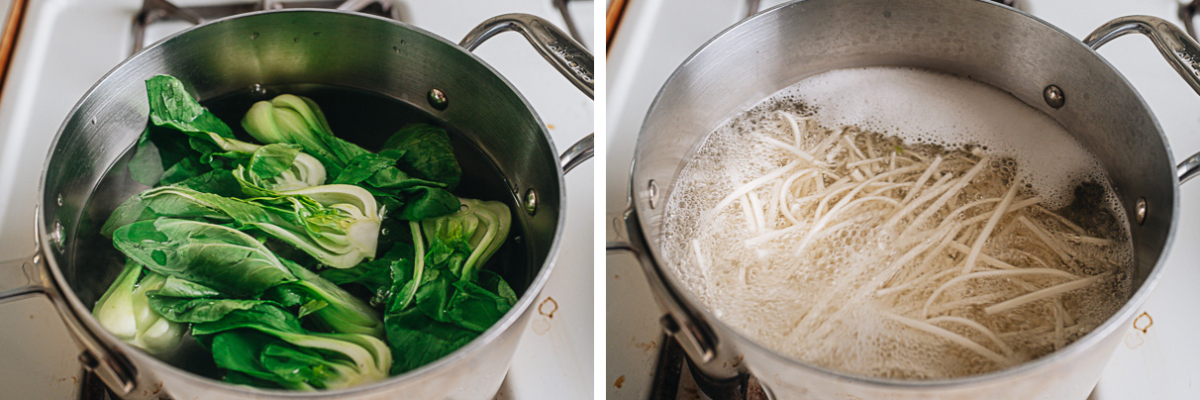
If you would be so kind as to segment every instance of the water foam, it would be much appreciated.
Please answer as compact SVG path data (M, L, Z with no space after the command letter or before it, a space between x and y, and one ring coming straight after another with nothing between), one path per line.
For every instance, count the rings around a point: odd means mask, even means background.
M950 148L971 145L982 145L989 154L1013 158L1022 168L1018 178L1044 197L1048 207L1057 208L1069 204L1074 184L1082 180L1105 181L1099 161L1085 149L1060 125L1048 116L995 87L955 76L922 70L902 68L870 67L835 70L812 76L775 94L772 98L796 101L815 106L814 118L823 126L832 128L849 125L898 137L909 143L925 143L941 145Z

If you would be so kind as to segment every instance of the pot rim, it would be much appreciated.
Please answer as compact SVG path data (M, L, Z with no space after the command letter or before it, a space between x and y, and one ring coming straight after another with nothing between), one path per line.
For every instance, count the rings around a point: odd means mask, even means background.
M561 246L567 201L562 163L554 162L557 178L557 188L560 201L554 236L542 266L517 303L498 321L470 342L447 355L413 370L372 383L348 388L307 392L250 387L231 384L194 373L167 363L118 339L98 324L91 312L78 298L60 270L48 230L40 228L45 220L41 205L45 197L47 172L68 122L93 95L97 88L104 83L115 73L134 63L152 50L196 30L204 29L237 19L250 18L268 14L289 13L325 14L378 20L421 34L447 45L477 62L493 74L515 94L537 123L541 136L554 149L558 148L540 117L522 93L515 88L506 78L474 53L445 38L405 22L351 11L301 8L257 11L214 20L180 31L160 40L122 61L93 84L68 113L56 133L43 166L37 193L44 196L38 202L37 240L39 252L45 255L45 268L52 276L51 283L61 297L50 296L62 313L62 301L85 330L99 337L99 345L119 354L144 353L152 366L154 373L171 372L183 379L190 380L207 389L240 392L244 394L275 397L314 398L352 396L384 391L390 386L422 379L484 350L503 333L513 327L518 319L528 311L544 287L554 266ZM549 154L553 159L558 160L558 154ZM78 333L72 332L72 336L79 341Z
M1042 357L1007 368L981 374L947 379L925 380L908 380L890 379L851 374L806 363L778 353L723 322L704 306L660 260L659 249L647 244L654 268L662 273L664 286L700 314L705 323L722 327L732 335L736 346L747 346L756 353L764 354L773 361L832 379L875 387L899 389L952 389L995 380L1009 379L1033 372L1090 350L1095 344L1117 331L1124 321L1133 317L1146 301L1163 273L1166 256L1175 238L1179 212L1179 180L1177 174L1171 174L1173 202L1164 246L1148 276L1121 308L1096 328L1065 347ZM667 87L704 51L731 32L784 8L796 6L806 0L794 0L773 7L733 24L705 42L677 67L656 94L639 130L639 141L650 118L657 109ZM1143 97L1121 72L1089 46L1055 25L1017 9L1001 5L988 0L972 0L988 7L997 7L1035 21L1089 51L1096 59L1115 73L1126 86L1130 87L1143 108L1150 110ZM630 173L629 191L633 211L641 215L648 215L644 211L646 202L637 200L645 196L634 188L637 162L636 154ZM1148 111L1148 118L1153 124L1164 149L1173 172L1176 162L1168 141L1156 117ZM638 228L644 232L649 223L646 218L638 218ZM667 194L673 193L676 182L674 179L668 186ZM747 353L739 348L737 353Z

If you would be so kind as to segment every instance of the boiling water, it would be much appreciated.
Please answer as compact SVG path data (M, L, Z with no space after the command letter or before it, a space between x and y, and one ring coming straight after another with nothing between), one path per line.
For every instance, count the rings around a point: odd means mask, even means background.
M1131 246L1125 217L1098 161L1055 122L1006 93L974 81L926 71L890 68L835 70L800 81L729 121L706 138L678 177L666 211L664 257L698 298L723 321L761 344L799 360L854 374L905 379L932 379L971 375L1001 369L1043 356L1083 336L1111 316L1130 296ZM794 178L818 163L829 174L808 180ZM1022 303L1020 297L1055 287L1062 293ZM831 150L809 161L778 143L809 151ZM905 214L901 210L930 192L935 192ZM924 181L919 178L936 160L939 165ZM795 129L780 111L797 118ZM987 272L955 281L957 276ZM936 187L951 195L937 196ZM861 193L849 188L864 184ZM976 162L978 171L967 179Z

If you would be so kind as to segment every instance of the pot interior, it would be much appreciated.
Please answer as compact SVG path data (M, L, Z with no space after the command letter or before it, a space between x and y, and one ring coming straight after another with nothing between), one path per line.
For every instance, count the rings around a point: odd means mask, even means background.
M232 127L241 140L249 139L239 122L252 103L286 93L310 96L321 106L336 135L376 152L399 127L421 121L448 129L464 176L456 195L502 201L511 207L514 224L508 240L486 268L502 275L523 299L499 325L523 312L526 292L536 292L545 278L560 224L562 181L556 153L540 121L518 92L493 70L453 43L400 23L351 13L306 10L256 13L210 23L169 38L132 57L100 81L76 107L63 125L47 163L43 186L41 231L61 230L62 243L50 246L49 264L60 271L79 302L73 305L86 314L120 272L124 258L98 230L121 201L146 188L130 178L126 165L147 122L148 108L144 80L161 73L178 77L207 108ZM169 363L205 376L218 377L209 357L195 346L165 357ZM433 87L445 91L450 105L441 111L428 104L426 95ZM538 193L537 213L525 212L517 199L531 189ZM382 250L389 237L406 236L390 232L380 238ZM99 330L93 318L83 322Z
M513 212L514 225L507 240L485 268L502 276L519 295L523 295L536 275L540 266L529 261L527 255L531 253L525 238L529 223L518 214L518 199L508 190L509 182L494 163L466 136L432 115L404 102L379 94L359 90L319 85L275 85L260 91L240 91L201 102L215 115L230 125L238 139L254 143L253 139L237 123L253 103L286 93L310 97L320 105L336 135L373 151L378 151L391 133L410 123L428 123L442 126L448 130L463 173L459 188L454 191L458 196L505 202ZM99 229L122 201L148 188L130 178L126 164L136 151L131 148L108 170L84 205L73 245L64 255L69 261L63 271L79 299L86 305L92 305L99 299L124 266L125 256L113 246L111 239L100 234ZM208 352L191 339L178 349L161 357L170 364L215 379L221 377ZM408 241L408 226L396 220L384 220L384 233L380 238L380 253L390 247L389 239ZM303 260L308 256L285 246L275 248L279 255L292 260ZM369 298L372 294L351 286L350 291L362 298Z

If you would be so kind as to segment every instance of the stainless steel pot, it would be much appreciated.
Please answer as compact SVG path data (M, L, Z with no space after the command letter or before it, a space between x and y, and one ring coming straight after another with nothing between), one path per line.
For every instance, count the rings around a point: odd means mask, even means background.
M635 152L630 184L630 207L625 216L626 241L610 244L609 250L627 250L638 256L663 311L662 326L684 347L693 368L711 389L744 384L743 376L753 374L772 397L784 399L880 398L897 399L1083 399L1095 385L1103 366L1162 273L1162 261L1175 231L1180 183L1195 174L1200 161L1195 155L1176 169L1160 126L1135 89L1093 49L1118 36L1135 32L1148 35L1171 64L1200 94L1200 47L1171 23L1152 17L1128 17L1109 22L1082 42L1053 26L1025 13L986 1L936 0L908 1L870 0L807 0L786 4L753 16L722 32L690 56L661 88L644 121ZM732 116L803 78L829 70L867 66L906 66L951 73L998 87L1056 120L1101 161L1133 223L1135 294L1105 323L1076 342L1048 356L1009 369L978 376L934 381L904 381L854 376L796 361L769 350L723 323L699 303L662 259L662 223L671 216L664 210L678 174L702 139Z
M483 399L492 397L501 384L532 310L531 305L549 276L563 231L564 173L593 155L591 134L559 156L544 125L515 87L469 51L491 36L510 29L522 33L541 54L591 98L593 92L592 55L547 21L528 15L511 14L488 20L467 35L461 46L404 23L354 13L307 10L256 12L216 21L177 34L129 58L103 78L81 99L60 129L43 171L36 228L39 253L30 260L0 268L0 300L42 295L50 298L81 349L79 360L117 394L126 398L315 398L378 399L402 397L429 399ZM91 302L115 275L78 248L78 239L93 232L106 216L92 214L84 207L104 176L133 145L146 124L148 109L143 81L157 74L172 74L190 85L200 99L249 90L256 85L325 84L376 92L417 106L464 134L506 176L515 197L524 200L516 220L523 228L529 270L525 272L525 292L512 310L477 339L444 358L416 370L373 384L344 390L308 393L266 390L230 385L182 370L123 343L104 330L90 314ZM114 202L133 194L131 187Z

